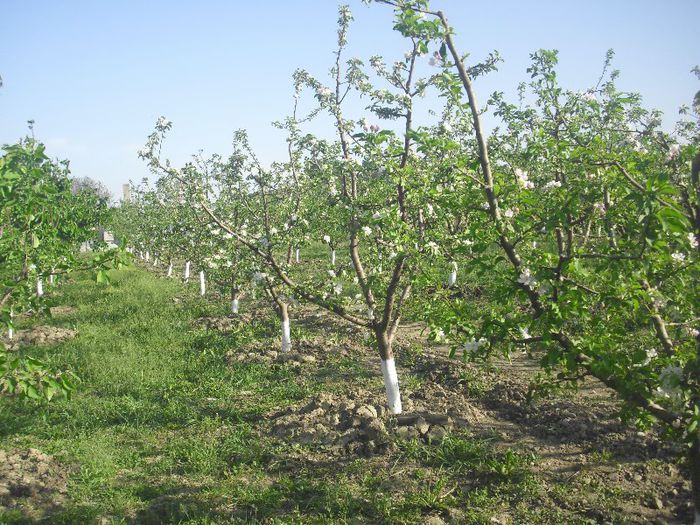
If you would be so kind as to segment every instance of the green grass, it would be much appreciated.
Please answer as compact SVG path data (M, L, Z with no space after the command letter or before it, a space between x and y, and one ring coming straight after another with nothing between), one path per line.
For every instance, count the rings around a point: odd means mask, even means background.
M496 512L507 511L517 523L579 523L570 516L538 507L543 487L531 470L535 458L465 434L454 434L437 447L404 441L388 456L321 462L305 459L306 448L279 442L260 432L262 414L303 400L320 391L349 391L358 386L381 389L381 381L350 357L330 355L326 365L302 374L288 365L226 364L224 357L227 351L256 342L277 346L276 320L268 308L256 310L254 320L227 334L193 328L193 320L203 315L224 315L226 305L208 303L183 289L181 284L134 268L112 273L112 286L98 285L82 275L60 287L52 303L78 307L77 313L52 319L29 318L22 321L23 327L36 323L75 327L79 337L51 348L29 349L52 367L70 369L81 379L73 399L54 402L46 409L0 397L0 449L34 447L54 456L69 469L69 495L59 510L43 521L56 524L91 523L287 523L423 523L429 515L442 515L446 520L454 509L461 509L458 523L487 523ZM33 523L31 516L16 512L0 514L0 523ZM421 380L406 373L405 391L420 389ZM297 326L295 336L306 336L305 328Z

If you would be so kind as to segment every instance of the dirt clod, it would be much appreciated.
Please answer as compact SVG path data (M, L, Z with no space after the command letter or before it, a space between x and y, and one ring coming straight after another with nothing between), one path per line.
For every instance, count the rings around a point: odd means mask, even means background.
M67 491L67 473L65 468L51 457L36 449L30 448L22 450L14 449L6 451L0 449L0 513L7 510L18 509L27 516L38 518L45 516L57 508L64 502Z
M5 347L9 350L17 350L22 347L31 345L34 346L42 346L56 344L69 340L77 335L77 331L70 329L45 325L40 325L24 330L17 330L14 335L13 339L8 339L6 335L2 338Z

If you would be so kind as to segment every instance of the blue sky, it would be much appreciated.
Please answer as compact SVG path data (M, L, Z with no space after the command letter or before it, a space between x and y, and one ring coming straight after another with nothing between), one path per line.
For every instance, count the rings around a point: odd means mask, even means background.
M119 197L121 184L149 174L136 154L161 114L175 122L165 152L178 165L195 152L228 154L234 129L246 128L261 158L267 162L284 157L284 136L269 124L289 113L292 99L291 75L296 68L305 68L325 82L333 60L338 2L328 0L206 1L93 1L5 0L0 4L3 26L0 36L0 73L5 85L0 90L0 143L12 143L27 132L26 120L34 119L36 137L45 142L51 156L70 159L73 174L101 180ZM607 48L616 50L615 68L621 69L620 88L641 93L647 106L663 110L670 129L679 105L688 104L700 85L689 69L700 63L696 0L646 1L500 1L480 4L459 0L433 0L432 7L443 9L456 30L457 46L477 61L496 48L505 60L497 72L475 84L482 103L494 89L512 94L518 83L525 80L530 53L542 47L560 50L560 78L564 87L582 90L596 83ZM392 31L392 11L386 6L367 7L358 0L348 1L356 20L351 27L349 55L366 59L378 53L390 60L401 57L406 49L402 39ZM363 117L362 107L357 105L353 117Z

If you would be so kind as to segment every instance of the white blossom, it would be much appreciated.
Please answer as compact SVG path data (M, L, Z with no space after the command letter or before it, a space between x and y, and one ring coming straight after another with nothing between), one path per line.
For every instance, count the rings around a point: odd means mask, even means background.
M697 237L692 233L688 233L687 237L691 248L697 249L699 245L699 241Z
M669 148L669 153L668 151L667 158L668 160L672 160L678 157L680 153L680 145L676 144L672 144Z
M515 174L518 180L519 185L525 189L534 189L534 184L529 180L527 172L522 170L518 168L515 170Z
M439 246L433 241L429 241L425 246L432 255L437 255L439 252Z
M678 252L674 252L671 256L674 261L678 263L680 263L684 262L686 258L685 254Z
M505 217L510 219L514 217L515 214L513 210L511 209L506 209L504 213Z
M543 186L543 189L548 190L554 188L560 188L561 186L561 182L559 181L550 181Z
M517 281L517 282L522 284L528 287L533 287L537 282L534 276L528 268L525 268L521 273Z
M595 101L597 100L595 93L589 90L585 92L580 95L582 99L588 102Z
M323 241L326 243L330 243L331 241L331 239L329 235L324 235L323 237Z
M651 360L658 356L658 353L656 349L653 348L651 349L646 350L646 355L645 359L642 364L645 366L649 364Z
M368 236L372 233L372 229L368 226L363 226L362 229L364 234Z
M327 273L330 277L336 277L336 272L333 270L328 270Z
M343 289L343 285L340 283L335 283L333 290L335 295L340 295Z
M160 116L157 122L157 128L161 129L162 130L170 126L171 126L172 122L163 116Z
M657 388L656 392L662 397L670 399L673 401L678 401L682 393L680 386L680 382L682 377L682 369L678 366L669 365L662 369L659 375L660 386Z
M486 339L480 338L478 341L473 338L469 341L467 341L463 347L463 350L468 353L473 353L477 352L479 348L487 343Z

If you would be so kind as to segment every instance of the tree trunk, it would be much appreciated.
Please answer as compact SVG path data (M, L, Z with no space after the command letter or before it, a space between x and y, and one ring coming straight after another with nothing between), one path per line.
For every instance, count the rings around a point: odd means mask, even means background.
M188 282L190 275L190 261L186 261L184 273L184 278L185 282Z
M200 287L200 296L204 296L206 292L205 275L204 271L200 271L199 273Z
M695 525L700 525L700 432L696 431L696 435L692 445L689 451L688 458L689 467L691 479L691 491L695 512Z
M238 314L239 312L239 292L238 288L232 286L231 291L231 308L232 314Z
M172 272L173 268L172 261L170 258L168 268L167 277L172 277Z
M291 342L290 323L287 304L283 302L278 302L277 306L278 314L280 318L282 326L282 336L281 351L285 353L291 351Z
M14 338L14 330L11 326L8 330L8 339L10 339L10 340ZM14 316L13 309L10 309L10 321L12 324L12 319Z
M448 281L448 287L452 287L456 284L457 278L457 264L456 262L452 262L452 270L449 276Z
M399 385L392 348L393 338L389 337L386 329L379 326L374 328L377 341L377 347L381 360L381 366L387 397L387 402L389 410L392 414L401 414L402 408Z

